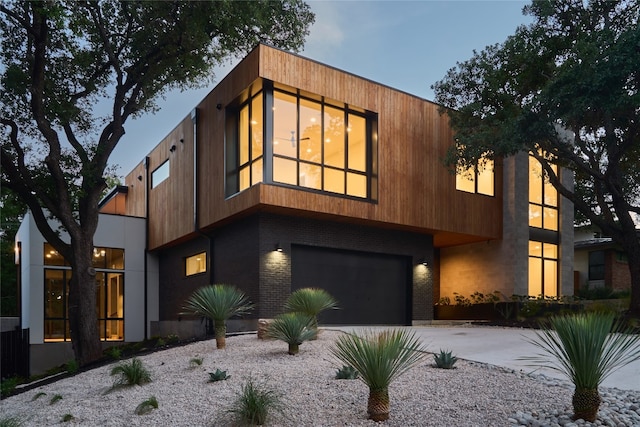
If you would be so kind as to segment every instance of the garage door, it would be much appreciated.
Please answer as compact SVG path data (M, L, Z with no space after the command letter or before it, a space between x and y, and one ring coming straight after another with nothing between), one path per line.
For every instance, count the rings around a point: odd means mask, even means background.
M411 278L410 261L408 257L374 253L330 249L298 245L293 245L292 250L292 290L308 287L317 287L325 289L338 300L340 310L329 310L322 313L319 320L321 324L380 325L410 325L411 289Z

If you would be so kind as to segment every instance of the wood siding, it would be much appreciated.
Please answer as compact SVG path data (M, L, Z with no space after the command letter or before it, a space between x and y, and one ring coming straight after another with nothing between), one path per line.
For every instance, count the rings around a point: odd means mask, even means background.
M436 104L304 58L260 44L198 105L198 206L199 226L203 229L210 229L257 210L284 212L300 216L323 218L433 234L435 247L500 238L502 229L502 186L500 169L496 170L495 198L455 190L455 176L448 171L442 162L446 150L453 140L447 117L440 115ZM224 164L225 106L229 104L254 82L261 78L271 80L376 113L378 118L378 201L370 202L275 185L260 184L225 199ZM193 124L189 116L149 154L151 172L167 158L171 159L170 178L149 192L150 249L171 244L194 232L193 215ZM130 211L140 212L138 193L128 195L136 203ZM137 184L134 171L127 179L127 184ZM178 147L174 153L169 153L169 147L174 144Z

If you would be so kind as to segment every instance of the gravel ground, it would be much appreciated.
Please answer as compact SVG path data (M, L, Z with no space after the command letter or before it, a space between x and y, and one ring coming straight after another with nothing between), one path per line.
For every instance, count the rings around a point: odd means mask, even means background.
M273 416L266 425L275 426L370 426L378 424L367 420L366 407L369 389L359 380L334 380L336 369L342 365L330 355L328 349L340 332L322 331L318 340L303 343L297 356L286 354L287 345L283 342L258 340L254 334L228 338L226 350L216 350L214 340L203 341L146 355L140 358L152 374L152 382L141 386L112 389L113 378L109 374L113 364L78 374L0 401L0 417L17 417L27 426L83 425L90 426L233 426L233 416L228 411L241 387L249 377L273 389L280 395L285 408L283 413ZM390 387L391 411L387 426L509 426L518 425L543 426L570 425L572 387L566 382L531 376L499 367L461 360L452 371L434 368L430 354L425 361L394 382ZM145 415L135 415L136 406L152 396L157 398L160 407ZM631 407L640 400L640 393L614 390L604 393L614 397L624 394ZM230 379L210 384L208 373L218 369L227 371ZM637 424L626 415L620 415L614 427L640 425L640 411ZM202 366L190 367L190 360L197 357L203 358ZM61 420L69 413L75 418L66 423ZM49 404L55 394L63 397L54 403ZM610 406L605 396L606 409ZM608 421L598 425L609 425ZM47 393L34 399L40 393Z

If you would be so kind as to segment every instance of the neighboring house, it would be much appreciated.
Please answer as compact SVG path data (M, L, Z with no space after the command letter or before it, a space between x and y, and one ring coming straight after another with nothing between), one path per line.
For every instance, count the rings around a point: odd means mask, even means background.
M580 289L588 288L592 289L599 288L605 288L615 291L629 290L631 286L631 279L627 256L623 249L617 244L613 242L611 237L604 236L596 226L582 226L576 227L575 234L574 256L575 260L574 269L574 291L576 292ZM638 233L640 238L640 230Z
M196 288L212 283L231 283L242 289L257 306L252 316L233 327L254 329L257 319L277 316L291 290L312 286L324 288L337 298L340 308L324 314L320 321L327 324L406 325L433 320L433 305L444 295L501 292L505 295L564 295L573 293L573 207L540 177L540 165L525 153L501 161L486 169L452 175L442 161L454 139L448 120L434 103L302 57L260 44L224 78L126 177L124 186L116 188L103 205L103 217L136 222L135 233L118 232L120 226L100 226L95 242L96 248L125 248L124 309L118 331L105 330L105 340L137 341L146 336L176 334L182 337L203 333L205 325L198 319L180 315L181 306ZM31 344L49 346L43 309L42 272L23 278L23 293L31 312L23 312L23 327L31 327ZM44 241L30 241L31 262L22 258L23 268L46 270ZM571 184L571 175L562 173L562 179ZM102 241L108 234L119 242ZM136 249L125 245L136 238ZM129 267L140 273L130 278Z

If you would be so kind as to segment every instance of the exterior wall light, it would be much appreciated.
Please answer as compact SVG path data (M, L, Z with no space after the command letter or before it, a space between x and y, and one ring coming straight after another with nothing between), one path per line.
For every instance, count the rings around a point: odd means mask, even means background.
M420 264L426 267L428 266L427 260L425 258L421 258L418 262Z
M278 241L275 245L275 251L279 252L283 252L283 248L281 246L279 242Z

